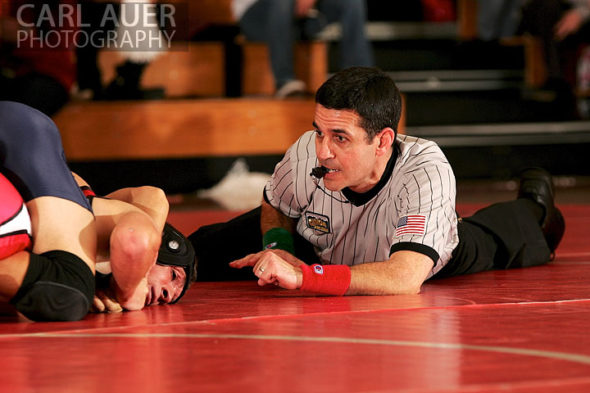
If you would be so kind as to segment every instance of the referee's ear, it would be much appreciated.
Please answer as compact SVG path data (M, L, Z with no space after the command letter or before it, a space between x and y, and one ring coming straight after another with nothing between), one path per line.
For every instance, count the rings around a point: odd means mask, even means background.
M376 136L378 139L377 154L382 155L386 154L392 146L394 142L395 138L395 132L391 127L386 127L378 134Z

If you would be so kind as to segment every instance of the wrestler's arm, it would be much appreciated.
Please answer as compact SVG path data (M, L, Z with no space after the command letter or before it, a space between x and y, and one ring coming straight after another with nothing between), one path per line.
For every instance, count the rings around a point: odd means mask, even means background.
M163 190L152 186L140 186L142 187L125 188L117 190L105 196L108 198L126 202L137 207L148 215L152 219L155 226L159 233L161 233L164 227L169 211L169 203Z
M129 187L116 190L105 196L106 198L113 199L128 203L135 206L149 215L153 221L155 226L160 232L162 231L168 215L169 209L169 203L163 190L152 186L143 186L139 187ZM91 187L85 180L75 173L72 173L79 186Z
M97 227L99 255L108 255L113 276L112 285L117 300L126 310L138 310L144 307L147 291L147 274L156 261L161 240L161 235L168 211L168 203L163 192L155 187L123 188L107 195L107 198L94 198L92 206L96 220ZM74 175L80 186L88 185L82 178Z

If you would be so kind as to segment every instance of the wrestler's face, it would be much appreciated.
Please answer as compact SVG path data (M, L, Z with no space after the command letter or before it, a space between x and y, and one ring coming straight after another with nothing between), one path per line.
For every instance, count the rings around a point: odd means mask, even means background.
M165 265L154 264L150 270L147 277L148 285L148 292L145 304L147 306L155 304L159 304L170 303L176 300L182 292L186 278L186 273L182 267Z
M384 170L383 159L379 159L387 149L383 150L381 140L381 133L369 141L367 137L367 133L360 125L361 118L354 110L344 110L328 109L316 103L314 122L316 130L316 138L315 142L316 152L320 164L330 170L323 178L325 187L332 191L338 191L347 187L356 192L362 193L368 191L379 182Z

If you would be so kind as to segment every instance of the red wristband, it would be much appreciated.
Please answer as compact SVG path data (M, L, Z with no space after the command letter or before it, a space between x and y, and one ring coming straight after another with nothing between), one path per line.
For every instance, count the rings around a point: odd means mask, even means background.
M311 266L303 264L300 266L303 276L302 281L301 290L311 292L330 295L344 295L350 286L351 280L351 271L349 266L345 265L332 265L324 266L317 264Z

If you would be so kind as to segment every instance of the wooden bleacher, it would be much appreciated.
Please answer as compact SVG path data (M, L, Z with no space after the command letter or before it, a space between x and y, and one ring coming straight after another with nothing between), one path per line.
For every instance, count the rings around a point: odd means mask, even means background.
M289 101L232 99L212 100L174 100L143 102L93 102L68 104L54 119L61 133L66 155L70 161L80 161L228 156L267 154L283 154L302 132L312 128L314 102L306 100Z
M271 71L270 65L269 52L267 46L263 43L241 40L240 45L242 49L243 56L242 75L242 91L244 95L249 96L264 95L269 96L273 94L275 90L274 78ZM308 93L313 94L327 78L328 72L328 56L327 43L321 41L297 42L294 56L296 77L306 83Z
M143 88L165 87L165 96L169 98L192 97L223 97L226 91L225 56L224 42L186 42L173 44L171 50L163 53L146 67L141 83ZM243 96L272 96L275 90L273 76L271 70L268 49L264 43L250 42L240 39L239 43L242 53L242 81L241 88ZM313 94L327 78L328 63L327 54L327 43L319 41L297 43L295 54L295 70L297 78L305 82L309 93ZM99 64L102 74L103 85L107 85L115 77L115 69L123 60L117 51L101 51L99 55Z
M225 55L222 43L218 42L186 42L173 44L170 50L161 54L146 67L141 83L142 87L147 89L161 87L165 87L165 93L167 98L192 97L221 97L225 95L226 78L224 70ZM101 71L103 85L107 85L115 76L115 68L124 61L117 51L100 51L98 60Z
M147 66L141 82L144 88L164 87L166 96L171 98L188 97L221 97L225 95L227 78L224 42L219 41L209 42L187 42L175 43L170 51L164 53ZM250 42L239 36L234 43L241 50L241 91L243 96L271 96L274 92L274 81L270 66L268 49L264 43ZM297 77L306 83L309 93L314 93L328 76L328 43L323 41L299 42L295 53L295 68ZM201 0L192 3L188 9L191 32L199 31L211 26L227 26L236 24L231 13L230 0ZM505 46L523 46L525 68L524 73L525 83L530 86L541 86L547 77L542 55L542 47L538 39L530 36L518 36L501 40ZM477 37L477 0L457 0L457 37L461 40L470 40ZM99 62L105 85L113 79L116 65L123 61L117 51L102 51L99 56Z
M220 42L191 42L178 44L146 67L142 82L145 88L164 87L169 98L206 97L210 99L139 102L72 102L54 118L62 134L64 147L69 160L74 161L230 156L265 154L283 154L286 149L304 130L311 129L314 102L300 100L278 101L270 99L223 99L226 81L224 44ZM242 77L242 89L245 96L272 95L274 88L266 45L240 40L236 42L243 50ZM327 77L327 44L323 42L307 42L299 45L296 52L296 69L299 77L306 82L311 92L315 91ZM191 5L191 20L199 29L211 24L233 24L228 0L201 0ZM458 35L462 40L475 37L474 23L476 12L476 0L458 0ZM102 51L99 60L105 84L112 79L116 65L122 60L115 51ZM517 37L506 44L526 46L532 54L527 56L527 68L538 66L543 63L532 59L538 55L536 42L528 37ZM529 84L538 84L543 77L542 70L526 76ZM405 127L405 115L399 127L402 133Z
M166 96L171 98L186 97L220 97L225 94L227 77L225 73L226 69L225 47L228 43L220 40L207 42L176 42L169 51L162 54L146 67L141 83L144 88L164 87ZM242 72L241 95L250 96L272 96L275 90L267 46L263 43L246 41L244 37L238 36L232 44L240 48L242 60L241 68ZM309 93L314 93L328 76L327 43L320 41L298 42L295 52L295 71L298 78L306 83ZM212 26L236 26L231 11L231 0L200 0L191 3L188 9L189 36ZM108 84L115 75L115 67L123 61L117 51L102 51L99 55L99 64L102 74L103 84ZM170 3L179 2L174 0Z
M65 152L69 161L76 162L119 160L259 155L282 155L286 150L305 130L311 130L315 103L311 100L237 99L211 99L207 100L173 100L138 102L87 102L71 103L53 118L61 133ZM405 115L400 122L400 133L405 129Z

